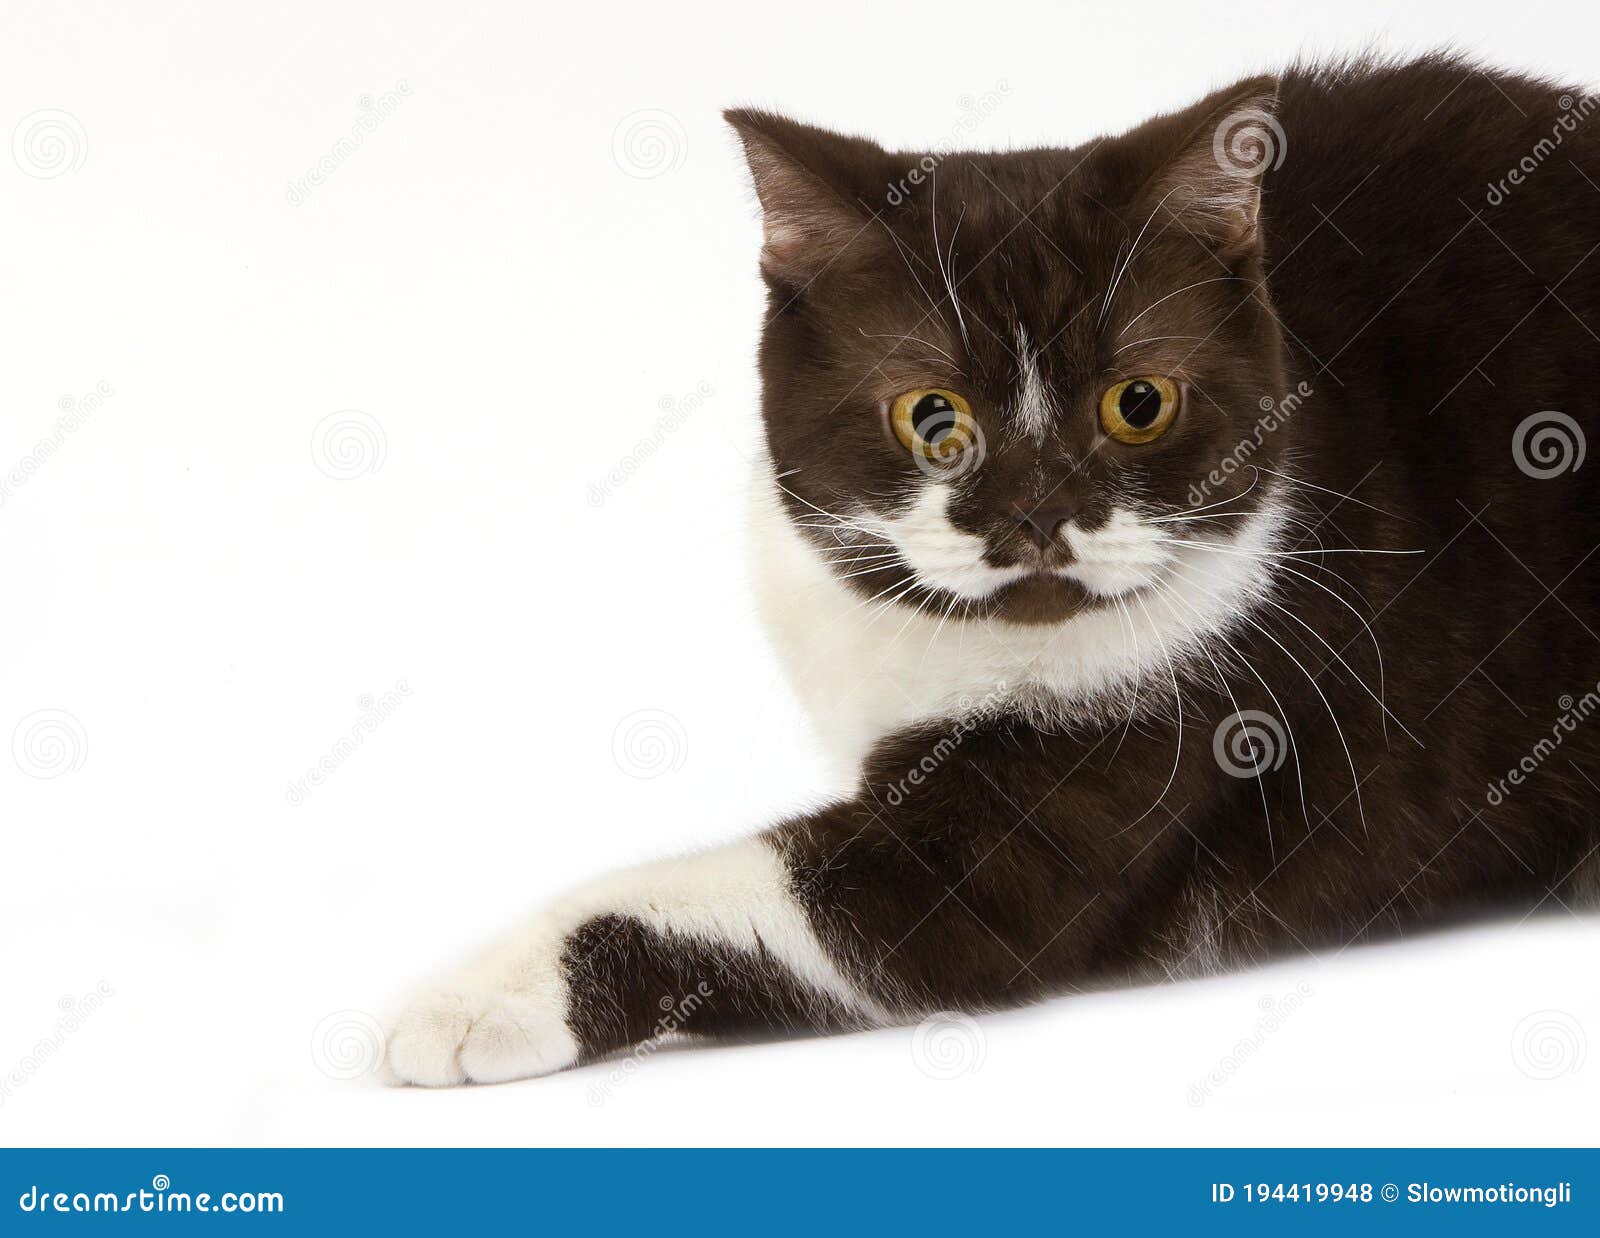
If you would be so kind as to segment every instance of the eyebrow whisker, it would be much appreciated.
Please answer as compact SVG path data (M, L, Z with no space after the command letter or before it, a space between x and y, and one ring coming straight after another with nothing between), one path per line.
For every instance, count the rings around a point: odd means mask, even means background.
M1212 283L1236 281L1249 283L1254 282L1241 277L1232 275L1211 278L1193 283L1166 295L1148 305L1126 324L1118 335L1118 339L1140 318L1165 301L1186 291Z

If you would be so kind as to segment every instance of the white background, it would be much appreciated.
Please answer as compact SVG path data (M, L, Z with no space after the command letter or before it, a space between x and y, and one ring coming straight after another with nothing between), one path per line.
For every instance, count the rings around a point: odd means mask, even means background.
M722 106L759 102L902 146L1072 144L1304 52L1445 44L1592 85L1600 73L1593 5L1571 4L848 4L677 6L298 4L175 7L9 3L0 37L0 130L30 135L0 157L0 477L0 829L0 1139L8 1143L865 1143L1558 1143L1596 1140L1600 1063L1581 1057L1600 1030L1600 927L1563 912L1207 982L1058 1001L950 1034L954 1078L937 1078L909 1029L804 1043L656 1054L618 1082L604 1068L503 1087L432 1094L334 1078L351 1046L336 1033L557 889L614 866L744 832L818 795L823 766L756 627L743 560L744 477L755 428L758 219ZM389 692L400 702L299 804L288 793ZM663 747L614 754L619 723L651 709ZM318 446L329 424L355 428L337 459ZM638 465L620 485L594 488L627 459ZM997 92L1002 102L974 128L969 113Z

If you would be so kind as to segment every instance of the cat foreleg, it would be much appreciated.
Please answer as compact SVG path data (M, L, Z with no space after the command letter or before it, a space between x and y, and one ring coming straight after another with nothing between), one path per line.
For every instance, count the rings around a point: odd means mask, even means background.
M431 1086L500 1081L545 1074L673 1033L731 1036L829 1030L887 1022L892 1013L858 987L819 939L777 832L695 855L630 869L575 892L543 911L484 955L412 999L391 1023L385 1052L387 1072L397 1081Z

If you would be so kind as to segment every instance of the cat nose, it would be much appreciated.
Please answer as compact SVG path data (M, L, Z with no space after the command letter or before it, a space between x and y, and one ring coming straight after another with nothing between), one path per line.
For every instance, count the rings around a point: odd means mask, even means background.
M1077 515L1078 505L1064 500L1048 499L1040 503L1034 504L1011 503L1012 513L1031 541L1042 549L1055 543L1061 526Z

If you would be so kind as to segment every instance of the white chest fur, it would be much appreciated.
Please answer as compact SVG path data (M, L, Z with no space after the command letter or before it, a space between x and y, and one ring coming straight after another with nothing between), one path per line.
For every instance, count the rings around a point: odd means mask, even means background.
M1156 584L1055 626L1021 626L995 621L964 620L868 600L836 576L819 550L786 517L772 476L759 464L752 496L753 568L758 604L788 674L845 786L855 782L861 759L878 739L911 725L958 716L978 707L1012 704L1064 720L1127 711L1135 687L1150 708L1171 707L1173 667L1210 638L1226 631L1268 587L1268 552L1281 525L1282 508L1270 502L1226 541L1209 548L1166 541L1153 561L1150 542L1127 551ZM1106 565L1113 565L1119 546L1129 545L1126 522L1114 522L1106 538ZM1078 552L1095 535L1073 535Z

